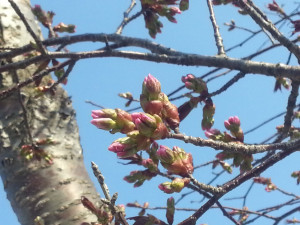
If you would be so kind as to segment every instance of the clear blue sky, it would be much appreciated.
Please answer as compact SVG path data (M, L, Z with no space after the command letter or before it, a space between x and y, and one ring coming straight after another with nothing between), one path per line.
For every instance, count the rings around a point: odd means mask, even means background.
M166 179L156 178L149 182L145 182L142 187L133 189L131 184L126 183L122 178L133 170L142 169L135 166L125 166L120 164L114 153L108 151L107 147L121 135L111 135L107 132L99 130L90 124L91 112L95 107L84 102L89 100L109 108L124 108L124 101L117 96L118 93L130 91L135 97L139 96L143 79L149 72L161 81L163 92L169 93L181 85L180 77L190 72L199 77L211 68L177 66L114 58L84 59L77 63L69 78L66 88L73 101L73 105L77 113L77 117L84 154L85 162L91 175L90 161L97 163L105 177L111 193L118 192L119 196L118 204L125 204L136 200L141 204L145 201L149 201L150 206L165 206L168 195L164 194L156 187ZM273 93L274 79L259 75L249 75L220 96L216 96L213 100L216 106L215 127L224 131L223 121L236 114L241 120L243 130L247 131L263 121L285 110L287 99L289 92L285 90L281 92ZM121 1L117 0L103 1L91 0L87 3L77 0L70 1L66 0L38 1L33 0L31 4L40 4L45 10L51 10L55 12L54 25L60 22L76 24L76 34L89 33L114 33L122 18L123 13L129 5L130 1ZM189 10L176 17L179 24L172 24L163 19L162 34L158 34L154 41L177 50L205 55L215 55L217 51L215 46L207 8L205 1L191 1ZM245 16L240 16L232 5L215 7L217 19L226 49L249 36L248 32L237 30L229 32L223 23L234 19L236 24L256 31L259 27ZM276 174L272 179L277 186L299 195L299 186L296 186L296 181L290 177L291 172L299 169L299 153L293 155L272 168L262 175L267 177ZM271 205L274 201L280 203L286 198L276 192L266 193L263 186L256 185L250 194L247 204L249 208L255 210L258 203L261 207ZM202 149L176 141L160 141L159 143L171 146L177 145L183 147L194 155L194 164L198 165L214 158L216 151L207 148ZM191 116L183 121L180 127L182 132L188 135L205 137L200 127L202 111L199 107L192 112ZM229 53L228 56L241 58L259 49L263 45L267 47L270 43L264 34L260 34L252 41ZM276 126L283 123L283 118L279 118L261 129L246 136L245 143L259 143L274 133ZM1 209L0 213L0 224L18 224L16 219L7 201L1 183L0 192ZM144 26L144 21L141 17L126 27L123 34L129 36L145 38L150 39ZM285 63L289 53L281 47L254 59L255 60L276 63L280 62ZM229 220L222 217L220 210L215 209L208 212L196 223L221 224L232 224ZM223 200L229 197L238 197L244 194L251 183L247 182L235 191L224 197L222 202L227 206L240 207L241 201L229 201ZM200 170L196 170L194 175L200 182L207 182L214 178L210 167ZM234 72L222 78L216 79L208 84L209 91L213 91L219 88L237 72ZM191 203L191 200L197 201L201 200L201 196L194 195L186 198L179 207L199 208L202 203ZM85 43L68 48L72 50L91 50L104 46L100 44ZM214 184L221 184L237 175L239 169L234 169L234 173L216 181ZM164 220L165 211L147 211ZM292 24L285 24L283 29L286 35L291 35ZM126 209L128 216L135 216L139 210ZM176 222L187 216L191 213L179 213ZM271 1L261 1L260 5L266 11L266 4ZM295 3L287 3L287 11L293 7ZM173 194L174 199L178 199L181 194ZM291 64L296 64L293 58ZM181 102L174 102L179 106ZM215 172L221 171L219 167ZM270 18L275 18L271 13Z

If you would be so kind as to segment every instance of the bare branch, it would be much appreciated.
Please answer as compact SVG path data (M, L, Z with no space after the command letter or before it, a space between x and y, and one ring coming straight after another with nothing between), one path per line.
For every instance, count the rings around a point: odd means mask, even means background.
M186 143L190 143L196 146L203 146L210 147L216 150L222 150L226 152L238 153L253 154L276 150L287 150L296 149L300 147L300 139L298 139L282 143L266 144L265 145L253 144L254 145L247 144L227 143L219 141L215 141L210 139L203 139L199 137L193 137L182 134L175 134L171 133L168 138L172 138L184 141Z
M218 55L225 55L225 52L221 35L220 36L219 28L216 21L213 8L211 1L212 0L207 0L207 3L210 15L210 19L213 27L215 40L218 51Z
M250 2L251 6L247 3L242 0L238 0L239 3L242 7L252 18L260 27L266 30L277 40L291 52L300 60L300 50L299 46L295 44L287 38L275 27L273 23L271 23L261 11L256 7L252 1Z

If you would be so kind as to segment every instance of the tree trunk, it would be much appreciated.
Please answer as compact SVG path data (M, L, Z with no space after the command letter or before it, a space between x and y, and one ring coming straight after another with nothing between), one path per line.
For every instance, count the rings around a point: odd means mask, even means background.
M82 150L79 139L78 129L75 118L75 113L72 107L70 99L61 87L57 87L54 97L48 93L38 97L33 86L29 86L5 99L0 101L0 173L8 199L21 225L33 225L35 217L39 216L44 219L45 225L56 224L69 225L80 224L84 221L90 222L96 220L95 216L82 206L80 199L82 194L94 202L100 199L87 173L83 163ZM22 22L12 8L7 0L0 0L0 48L12 48L21 46L33 41ZM37 139L41 140L46 138L50 138L58 143L44 147L45 152L53 156L53 164L49 164L44 159L39 160L35 159L28 160L20 155L21 147L25 145L31 145ZM3 90L31 76L37 67L31 66L25 69L12 71L0 74L0 90ZM38 26L32 15L29 0L14 0L24 14L34 31L39 34ZM14 58L2 60L1 65L18 59Z

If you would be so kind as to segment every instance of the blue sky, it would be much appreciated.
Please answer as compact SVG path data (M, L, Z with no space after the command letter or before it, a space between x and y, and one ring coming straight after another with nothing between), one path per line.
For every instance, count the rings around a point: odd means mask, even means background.
M149 182L145 182L142 187L133 189L132 185L123 181L123 177L133 170L142 169L135 166L125 166L120 164L114 153L108 151L107 147L116 139L123 135L111 135L107 132L99 130L90 124L92 110L97 108L84 102L89 100L109 108L124 108L125 101L118 97L117 93L130 91L137 99L141 91L141 85L145 76L150 73L159 79L162 85L162 91L168 94L182 84L180 78L184 75L192 73L199 77L212 68L178 66L115 58L102 58L98 59L86 59L78 62L71 74L66 89L72 98L80 131L81 141L84 151L85 162L91 175L90 161L97 163L105 177L111 193L118 192L119 196L118 204L125 204L136 200L141 204L145 201L149 201L150 206L165 206L168 195L164 194L156 187L166 179L156 178ZM236 114L241 120L243 130L247 131L263 121L285 110L287 100L289 92L285 90L281 92L273 92L275 82L273 78L257 75L249 74L223 94L213 99L216 107L215 123L214 127L224 131L223 121ZM76 24L76 34L89 33L114 33L121 21L123 13L129 5L130 1L120 1L116 0L104 1L89 0L88 4L78 0L71 1L63 0L41 1L35 0L31 4L39 4L46 10L51 10L55 12L54 25L60 22ZM217 51L214 41L206 3L198 1L192 1L189 10L177 16L178 24L173 24L163 19L163 25L162 34L158 34L154 41L168 47L181 51L206 55L215 55ZM228 32L223 23L234 19L236 24L256 31L259 27L245 16L239 15L235 7L228 5L214 8L226 49L248 37L249 33L239 30ZM272 168L262 175L267 177L271 176L273 181L277 186L299 195L299 187L294 179L290 178L291 171L298 170L299 153L298 152ZM255 185L246 203L249 208L255 210L258 203L263 207L268 206L275 202L279 203L287 199L277 192L266 193L263 186ZM196 165L212 160L216 154L214 150L207 148L200 148L177 141L166 140L158 143L170 146L177 145L192 153ZM201 127L202 110L199 106L180 125L181 132L188 135L204 137ZM265 42L265 46L271 45L264 34L260 34L251 41L247 43L242 47L228 53L230 57L240 58L257 51ZM245 136L245 143L258 143L267 138L275 132L275 127L283 123L283 116L273 121L266 126L257 131ZM138 18L125 28L123 35L151 39L148 35L142 18ZM0 217L4 224L18 224L6 198L1 185L0 190L0 198L1 204ZM277 48L254 59L255 61L280 62L285 63L289 53L283 48ZM222 224L232 224L229 220L222 217L220 210L214 209L205 214L198 223L219 224L222 219ZM247 182L234 192L227 195L221 201L227 206L240 207L241 201L229 201L223 200L229 197L238 197L244 194L251 183ZM209 182L214 176L210 167L195 171L194 175L200 182ZM237 73L236 71L225 76L208 83L210 93L219 88ZM199 208L202 203L191 203L191 201L200 201L203 197L195 195L186 198L179 207ZM98 43L85 43L72 46L70 50L91 50L104 46ZM237 175L239 169L235 169L233 175L226 175L222 178L217 180L214 184L221 184ZM291 35L293 25L286 23L282 30L287 36ZM147 211L164 220L164 211ZM176 222L183 218L187 217L190 213L176 213ZM135 216L139 210L126 209L128 216ZM260 5L266 12L267 1L261 1ZM287 12L294 7L294 3L287 3ZM171 195L177 200L181 194ZM271 19L276 19L272 14L268 14ZM182 101L174 102L178 107ZM295 65L295 58L290 62ZM219 168L213 172L220 172ZM262 220L267 224L271 222ZM298 120L295 125L300 125ZM178 94L184 94L185 90ZM264 199L263 203L258 199Z

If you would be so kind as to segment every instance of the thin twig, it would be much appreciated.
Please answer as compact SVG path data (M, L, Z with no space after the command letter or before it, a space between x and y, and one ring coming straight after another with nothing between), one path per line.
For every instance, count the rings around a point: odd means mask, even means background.
M243 0L238 0L238 1L241 6L252 18L261 28L266 30L278 41L297 57L298 60L300 60L300 50L299 46L295 44L287 38L276 28L274 24L270 22L262 12L256 7L252 1L248 1L246 2Z
M298 98L299 92L299 85L300 83L296 81L292 81L292 89L288 99L288 103L286 109L287 109L284 120L284 126L280 134L277 138L275 142L278 142L286 137L287 137L289 130L291 127L293 115L294 109L296 106L297 96Z
M18 6L14 1L15 0L8 0L12 7L20 18L25 26L27 30L35 41L38 47L38 51L39 49L43 55L47 54L47 51L43 45L41 41L38 37L34 32L27 21L25 17L21 11Z
M131 11L132 11L136 4L136 1L135 0L131 0L130 6L128 8L124 13L124 17L121 23L117 29L116 34L117 34L121 35L124 28L130 21L134 19L134 18L131 17L131 18L128 17ZM138 15L134 15L136 19L137 16ZM138 13L141 14L141 12Z
M220 208L223 213L224 216L230 219L233 223L237 225L241 225L241 223L235 220L232 215L229 214L219 202L218 200L216 203L219 208Z
M101 172L98 168L98 166L93 162L91 162L92 167L93 171L93 172L99 183L106 199L110 201L111 199L111 197L109 193L109 190L107 186L104 181L104 177Z
M215 96L219 94L220 94L225 91L231 86L235 83L239 81L239 80L245 76L245 73L241 72L240 72L236 75L224 85L218 90L208 95L211 96L209 97Z
M73 60L66 60L66 61L56 66L54 66L51 68L46 69L40 72L24 81L19 83L12 87L0 92L0 100L5 98L9 96L15 92L17 90L21 89L21 88L26 86L31 83L36 81L47 75L51 72L61 69L70 63Z
M68 66L68 67L64 74L54 83L49 87L49 90L51 90L56 87L59 83L61 83L68 77L70 73L73 69L76 63L76 60L72 60Z
M213 27L215 40L218 51L218 55L225 55L225 52L221 35L220 36L219 28L216 21L213 8L212 5L211 0L207 0L207 4L209 9L210 17L211 22Z
M94 106L98 107L102 109L103 109L106 108L101 105L95 103L89 100L85 100L85 102Z

